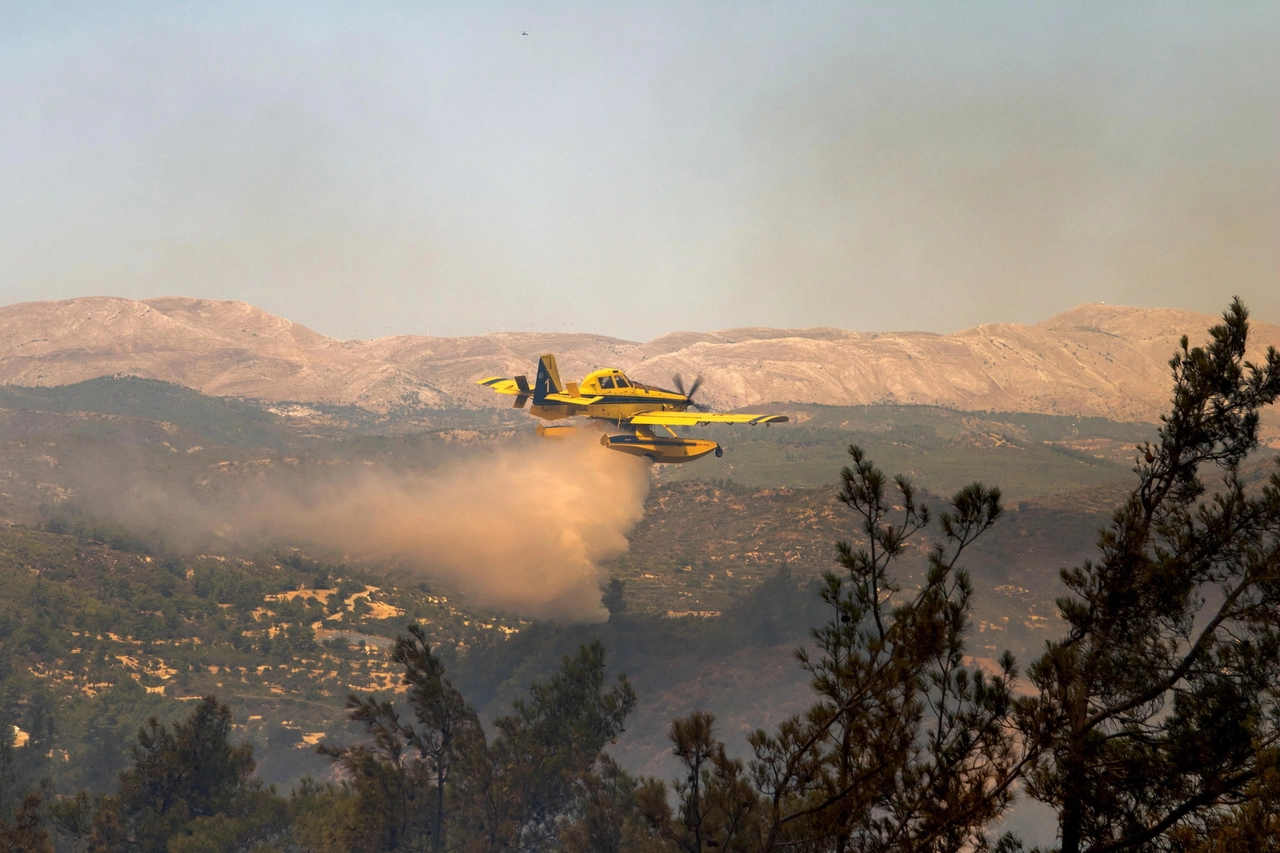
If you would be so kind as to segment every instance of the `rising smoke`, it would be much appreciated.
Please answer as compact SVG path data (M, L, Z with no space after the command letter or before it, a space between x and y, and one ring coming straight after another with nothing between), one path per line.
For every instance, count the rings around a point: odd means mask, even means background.
M254 551L299 546L313 555L406 571L464 594L470 602L529 616L591 621L605 616L600 601L601 563L627 550L626 532L641 518L649 483L647 462L602 448L589 430L575 438L521 442L466 453L429 470L402 471L375 465L259 466L256 472L227 483L190 488L139 476L130 485L76 489L89 510L139 529L162 529L168 543L181 548L205 548L215 541L223 548Z
M605 449L586 437L572 440L543 441L476 456L431 473L362 472L349 479L316 483L304 499L276 496L275 530L283 537L309 540L359 559L397 562L454 585L474 600L529 615L589 619L603 615L600 600L601 562L627 550L626 532L641 518L649 481L646 463Z

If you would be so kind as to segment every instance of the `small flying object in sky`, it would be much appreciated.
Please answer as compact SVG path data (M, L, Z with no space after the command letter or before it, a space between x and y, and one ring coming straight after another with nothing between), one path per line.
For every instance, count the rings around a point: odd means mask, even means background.
M714 452L718 458L724 451L715 441L679 437L671 427L721 423L767 424L787 422L788 416L773 414L722 413L707 411L692 399L703 381L700 376L686 389L680 376L673 378L677 390L673 391L632 381L615 367L592 371L579 383L565 383L561 381L554 355L546 354L540 358L535 382L531 387L525 375L508 378L497 376L481 379L476 383L500 394L515 396L514 408L522 409L532 398L531 414L544 420L553 421L580 416L594 420L601 426L611 425L620 432L602 434L600 444L611 449L665 463L688 462ZM575 430L571 425L539 425L536 430L540 436L557 436ZM659 435L652 427L660 427L667 435Z

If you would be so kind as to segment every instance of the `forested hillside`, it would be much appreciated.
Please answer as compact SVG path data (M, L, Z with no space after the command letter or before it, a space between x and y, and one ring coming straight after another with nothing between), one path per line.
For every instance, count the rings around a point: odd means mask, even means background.
M1231 372L1244 353L1224 343L1211 356L1186 354L1186 371L1219 371L1212 381L1180 379L1180 415L1157 428L1098 419L960 412L926 407L801 408L794 428L728 431L725 458L710 466L657 469L624 552L599 566L600 618L552 620L501 610L420 562L236 532L244 517L227 511L251 492L282 500L311 477L368 469L408 471L428 482L461 459L518 458L528 440L508 413L453 411L372 418L342 410L279 412L143 379L102 379L60 388L1 388L0 684L10 739L0 746L0 813L6 843L98 851L135 843L152 850L647 849L780 849L810 832L902 850L884 834L895 826L936 850L994 843L996 820L1030 831L1009 808L1014 791L1027 791L1053 808L1082 808L1080 775L1079 719L1062 710L1064 683L1097 693L1097 725L1123 739L1133 708L1106 691L1151 691L1141 723L1164 738L1140 761L1179 774L1185 731L1251 701L1228 743L1194 746L1221 768L1148 807L1152 818L1202 795L1213 808L1190 805L1189 851L1212 825L1244 833L1253 817L1230 804L1262 802L1272 747L1268 571L1274 571L1272 463L1257 450L1256 417L1280 379ZM1165 583L1224 524L1239 524L1253 569L1207 568L1180 587ZM1145 674L1151 639L1184 658L1182 684L1116 684L1126 670ZM1248 604L1202 629L1187 613L1223 582ZM1111 598L1117 565L1133 565L1145 605ZM1193 628L1214 645L1219 674L1194 666ZM1155 527L1135 522L1147 500L1177 504ZM208 760L223 768L200 790L178 784ZM1080 823L1077 836L1128 838L1135 830ZM154 791L171 783L186 792L157 812ZM140 504L184 525L137 523ZM1118 636L1097 613L1130 607ZM1167 613L1128 640L1146 607ZM1133 796L1133 783L1111 778L1114 797ZM1252 631L1241 652L1223 638ZM849 753L854 731L872 752ZM953 828L956 847L931 846ZM804 805L820 788L829 805ZM1219 568L1245 558L1208 556ZM644 774L683 779L670 788Z
M0 388L0 444L7 484L0 496L10 527L0 536L7 691L22 735L59 759L40 763L58 790L109 789L126 756L127 737L151 714L174 720L199 696L214 693L233 710L236 733L257 745L261 778L282 783L329 769L314 753L315 742L347 731L342 702L349 689L395 686L389 645L410 621L421 622L475 702L495 712L579 643L603 633L616 669L629 672L645 699L619 749L636 767L666 768L663 729L691 690L711 701L724 694L724 718L759 722L759 696L772 708L789 707L798 684L789 651L819 617L813 584L834 558L834 540L849 534L850 519L823 481L838 478L840 448L853 441L910 455L926 433L948 435L937 464L921 453L915 459L921 481L941 490L952 477L990 463L1033 481L1045 458L1117 476L1115 462L1071 458L1025 433L973 460L948 452L951 440L974 441L998 428L988 419L929 409L819 409L798 431L771 430L764 445L746 432L726 437L727 461L753 485L716 475L688 480L692 468L661 471L625 554L607 567L624 585L626 616L601 627L556 628L482 610L444 587L423 583L393 566L337 564L289 548L259 554L217 538L192 542L153 525L124 525L86 507L108 482L137 483L144 475L199 491L231 494L242 480L319 465L379 463L429 469L461 453L512 440L522 421L476 412L437 412L433 428L385 433L336 411L323 418L290 416L160 383L126 377L55 388ZM983 623L1020 649L1039 642L1050 615L1051 586L1039 582L1089 542L1099 517L1098 506L1051 505L1033 499L992 539L998 547L1031 549L1015 562L998 553L978 564L992 585L980 599ZM812 455L810 485L797 488L768 479L776 452ZM1088 420L1083 436L1104 442L1145 429Z

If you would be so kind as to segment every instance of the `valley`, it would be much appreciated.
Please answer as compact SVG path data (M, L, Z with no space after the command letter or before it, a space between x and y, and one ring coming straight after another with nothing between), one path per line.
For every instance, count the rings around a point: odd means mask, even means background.
M231 539L214 528L178 531L111 514L126 492L162 484L198 509L228 505L251 483L288 487L311 472L378 465L429 473L452 460L529 440L523 413L494 410L442 410L381 426L336 409L323 416L289 413L141 378L105 378L57 388L0 388L0 509L7 527L0 535L0 651L18 725L61 790L108 787L125 758L122 745L148 715L177 719L186 704L211 692L233 708L237 735L255 743L262 778L284 784L331 770L314 745L352 737L342 704L348 691L393 692L399 688L389 647L410 620L424 625L460 687L484 715L492 715L583 641L603 637L614 669L629 673L641 698L638 711L614 752L633 769L664 773L669 761L664 729L672 716L700 705L715 709L730 734L771 724L806 702L806 684L790 653L823 616L813 585L834 563L834 541L852 536L853 524L834 487L849 443L862 444L885 470L908 473L932 503L971 478L1008 486L1007 516L964 560L977 588L972 654L981 662L1009 648L1023 660L1056 633L1057 569L1083 559L1127 479L1126 453L1153 428L1095 418L969 413L926 407L792 407L797 423L767 430L731 429L722 434L725 459L655 471L642 518L628 533L628 548L602 568L623 583L623 608L604 623L545 622L495 611L401 563L336 559L305 544ZM923 538L903 562L908 587L928 544Z

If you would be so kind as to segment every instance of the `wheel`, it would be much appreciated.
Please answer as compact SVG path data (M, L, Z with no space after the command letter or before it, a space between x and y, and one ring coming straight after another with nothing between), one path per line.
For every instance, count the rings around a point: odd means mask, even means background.
M714 452L715 456L718 458L722 457L724 452L722 447L717 446Z

